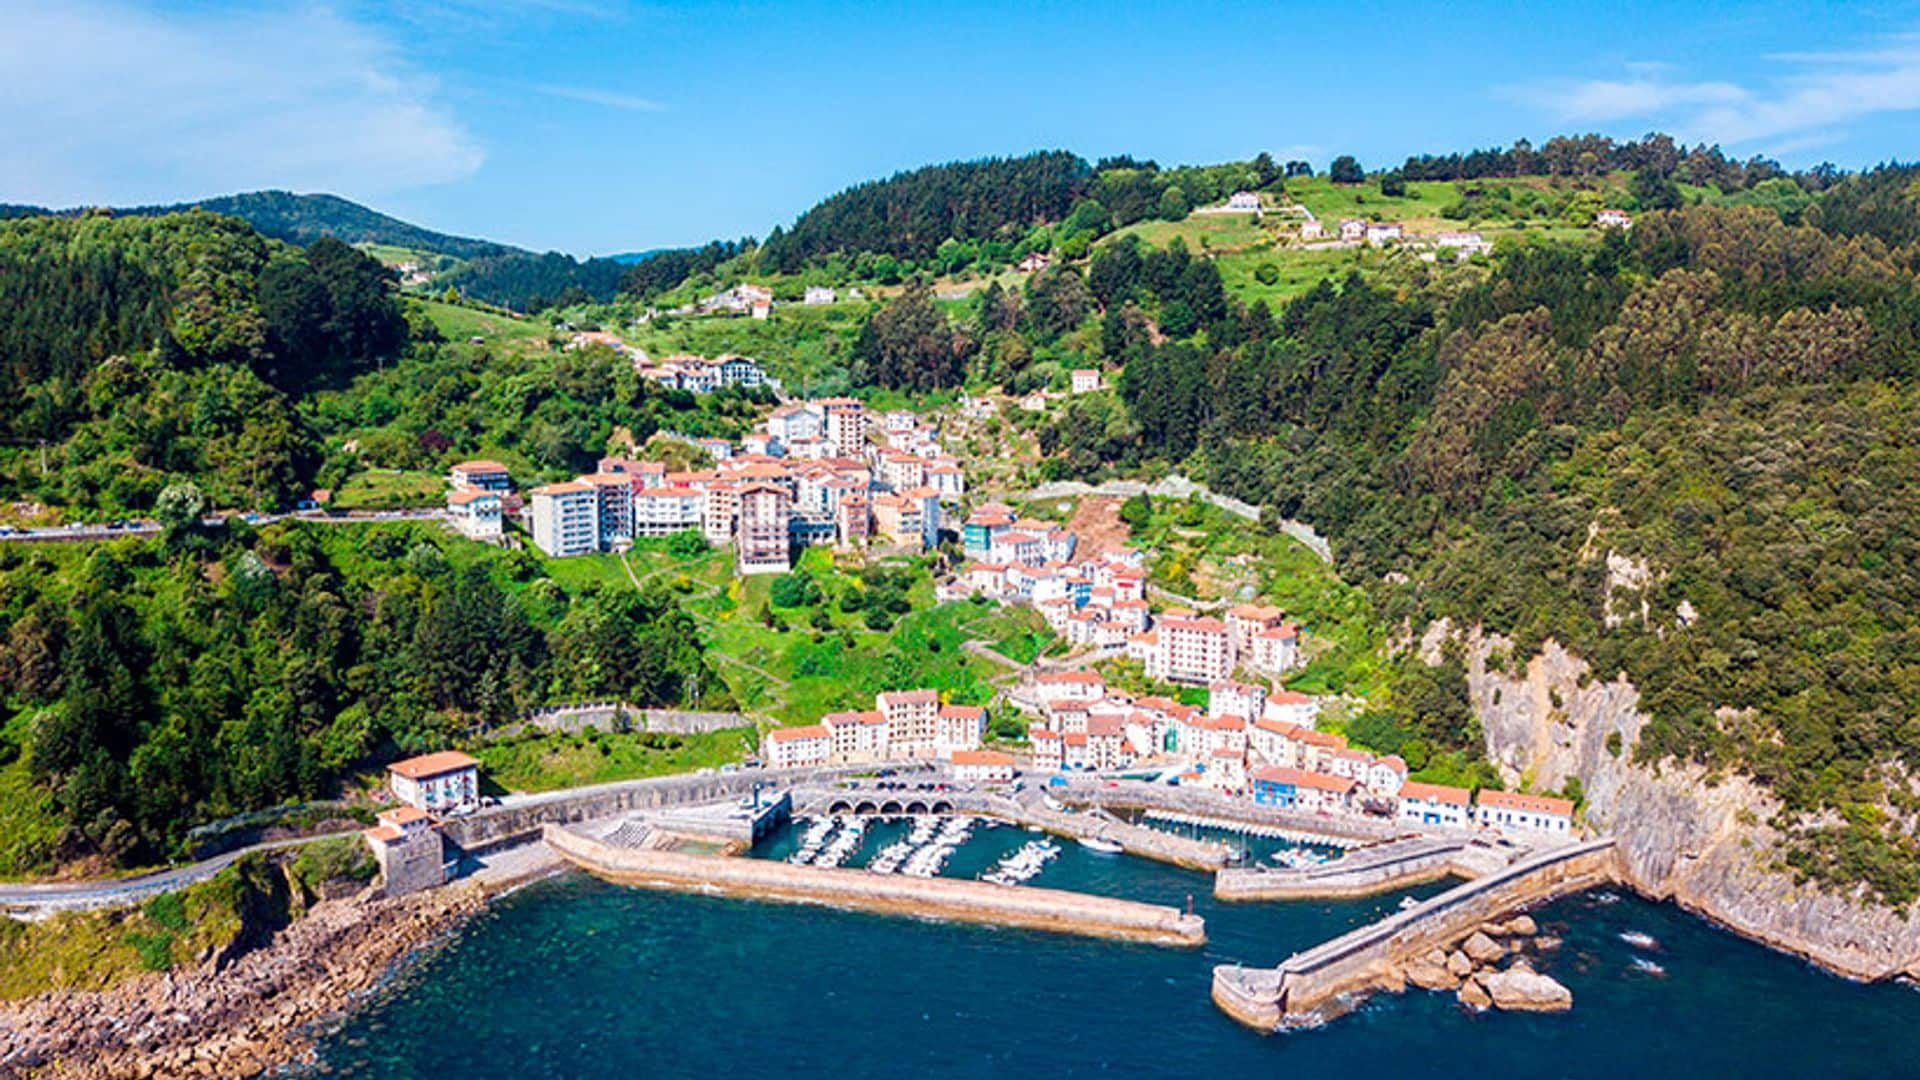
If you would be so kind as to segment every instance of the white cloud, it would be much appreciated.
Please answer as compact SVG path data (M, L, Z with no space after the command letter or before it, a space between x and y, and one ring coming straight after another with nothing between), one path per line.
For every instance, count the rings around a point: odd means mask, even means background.
M473 138L433 97L434 86L410 71L393 46L377 34L321 8L277 14L235 10L165 17L116 3L28 0L7 15L7 32L0 36L0 138L7 147L8 167L0 177L0 198L60 205L165 201L267 187L331 191L365 197L458 179L474 173L485 156Z
M1849 122L1875 115L1920 110L1920 34L1893 35L1865 50L1785 54L1765 58L1772 63L1790 67L1762 85L1667 78L1664 69L1630 64L1631 79L1605 79L1537 86L1522 92L1523 96L1564 122L1611 122L1638 118L1670 128L1679 139L1732 146L1763 143L1777 154L1838 139L1837 129Z
M630 111L647 112L665 111L667 106L654 100L627 94L584 87L544 84L533 88L536 92L553 97Z

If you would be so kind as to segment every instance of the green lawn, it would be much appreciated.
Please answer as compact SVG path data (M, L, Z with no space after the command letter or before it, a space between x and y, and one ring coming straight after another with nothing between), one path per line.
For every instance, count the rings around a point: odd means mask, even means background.
M876 305L869 301L816 306L789 304L776 306L767 321L740 317L668 317L636 327L612 328L625 341L656 359L679 352L710 356L733 353L756 358L794 394L811 394L823 388L837 393L846 390L845 374L857 332Z
M371 469L353 475L334 492L330 508L341 510L376 510L410 508L442 505L449 486L445 477L434 473L388 469Z
M549 330L544 322L422 298L411 301L419 304L442 334L451 342L465 342L475 337L483 338L486 344L515 352L547 351Z
M694 735L630 733L549 734L506 740L479 748L474 755L479 758L485 778L507 790L531 792L688 772L742 760L757 745L752 729L744 728Z

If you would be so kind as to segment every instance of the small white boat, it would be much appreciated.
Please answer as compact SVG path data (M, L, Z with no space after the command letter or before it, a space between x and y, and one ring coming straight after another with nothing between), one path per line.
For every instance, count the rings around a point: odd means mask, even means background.
M1635 969L1652 976L1664 976L1666 973L1664 968L1654 961L1641 957L1632 957L1632 964Z
M1098 853L1107 854L1121 854L1124 849L1118 842L1102 837L1081 837L1078 841L1080 845Z
M1620 940L1634 947L1644 949L1655 949L1659 947L1657 940L1651 936L1641 932L1629 930L1622 932L1618 935Z
M1418 899L1412 896L1403 896L1399 902L1398 906L1400 910L1404 911L1418 906L1420 902Z

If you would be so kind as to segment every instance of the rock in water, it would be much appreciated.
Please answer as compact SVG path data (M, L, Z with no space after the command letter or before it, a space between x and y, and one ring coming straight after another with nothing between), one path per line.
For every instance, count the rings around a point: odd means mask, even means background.
M1462 984L1457 995L1460 1003L1476 1011L1482 1011L1492 1005L1493 1001L1488 991L1476 981L1469 979Z
M1504 948L1485 934L1477 932L1461 946L1466 956L1476 964L1486 964L1498 959L1505 954Z
M1552 978L1519 964L1501 972L1486 974L1481 980L1494 1005L1500 1009L1512 1011L1554 1012L1570 1010L1572 1006L1572 995L1569 989Z
M1498 937L1526 937L1535 935L1538 931L1537 923L1530 915L1522 914L1507 921L1493 925L1489 932Z

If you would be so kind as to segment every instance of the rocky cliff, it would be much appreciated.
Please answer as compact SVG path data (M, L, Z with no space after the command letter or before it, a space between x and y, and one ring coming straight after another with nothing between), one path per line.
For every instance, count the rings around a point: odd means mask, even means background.
M1777 868L1779 835L1766 824L1777 807L1769 792L1742 777L1712 779L1693 768L1635 765L1632 755L1647 717L1639 710L1639 691L1623 678L1608 683L1590 682L1586 663L1550 641L1517 676L1488 668L1488 656L1509 651L1510 642L1473 630L1459 635L1466 648L1470 697L1484 730L1487 753L1509 783L1541 791L1559 790L1569 776L1578 778L1586 794L1585 820L1592 831L1617 837L1625 880L1649 897L1669 900L1737 932L1854 978L1879 979L1904 974L1920 977L1920 920L1855 897L1846 897L1795 882L1790 873ZM1430 653L1450 628L1436 623L1421 644Z

